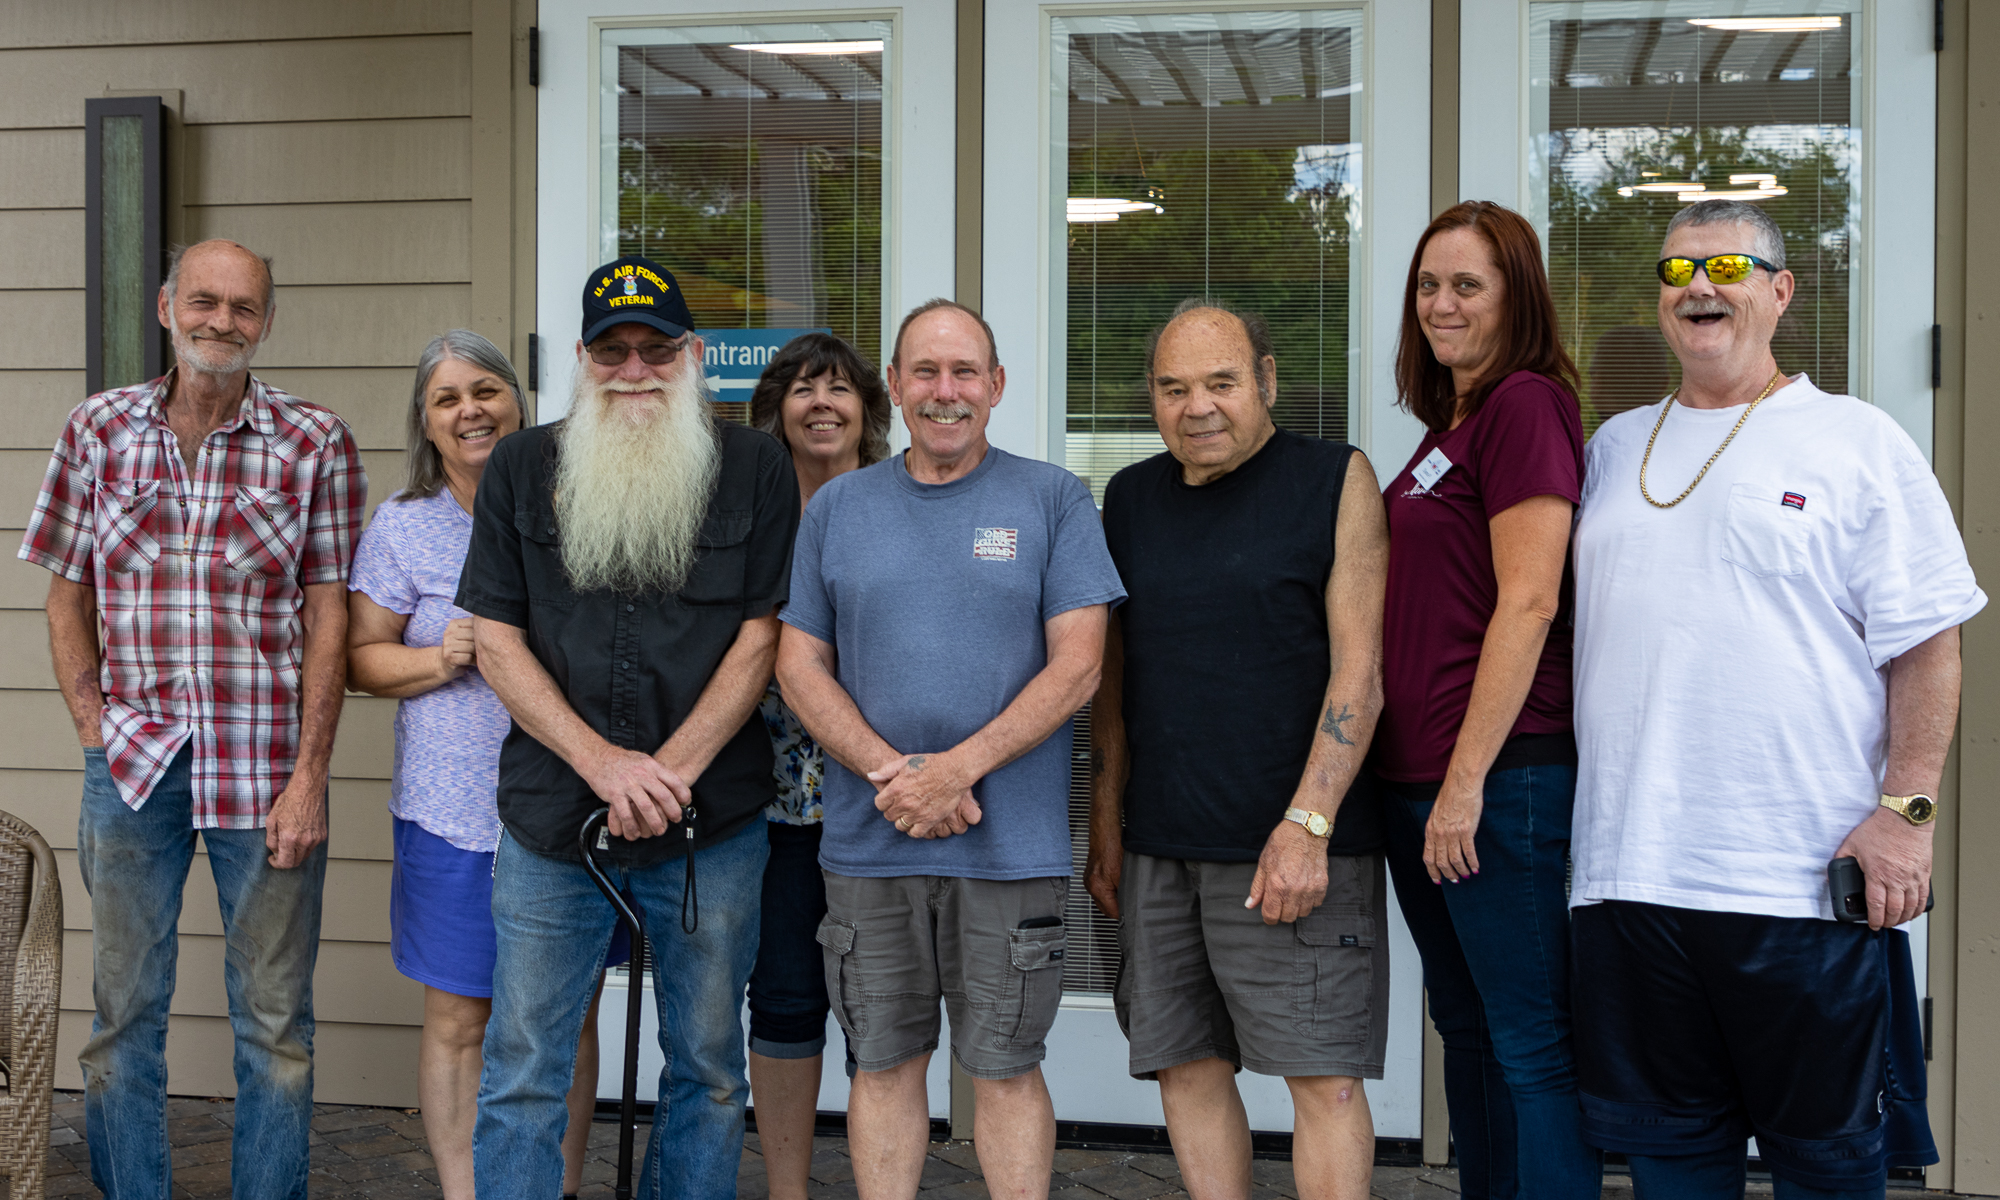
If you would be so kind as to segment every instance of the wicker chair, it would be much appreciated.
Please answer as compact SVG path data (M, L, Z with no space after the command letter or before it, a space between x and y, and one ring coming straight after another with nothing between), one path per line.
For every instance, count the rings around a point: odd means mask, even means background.
M62 944L62 898L53 852L38 832L9 813L0 812L0 1061L6 1069L0 1085L0 1172L12 1200L41 1200L44 1194L56 1049Z

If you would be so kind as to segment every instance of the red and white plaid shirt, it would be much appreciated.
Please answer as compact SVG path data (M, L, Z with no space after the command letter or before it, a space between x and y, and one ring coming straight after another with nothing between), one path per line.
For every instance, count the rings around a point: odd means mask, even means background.
M360 529L368 485L350 430L337 415L251 378L237 418L205 439L191 479L161 408L174 375L92 396L73 411L56 446L19 555L74 582L94 585L105 638L100 684L106 700L101 723L111 773L127 805L140 808L180 749L192 739L193 827L258 829L294 770L300 737L304 585L344 582Z

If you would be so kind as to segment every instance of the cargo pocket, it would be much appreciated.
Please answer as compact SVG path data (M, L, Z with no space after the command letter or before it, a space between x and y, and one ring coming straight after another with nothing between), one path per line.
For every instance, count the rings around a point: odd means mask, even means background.
M1067 928L1059 926L1008 930L1009 956L1009 996L997 1016L995 1032L1000 1048L1008 1050L1028 1049L1041 1043L1052 1023L1062 995L1062 969L1066 958Z
M1368 1011L1373 990L1373 952L1377 942L1376 921L1372 915L1350 911L1330 911L1324 906L1294 923L1300 977L1294 1004L1294 1025L1302 1036L1346 1042L1364 1040L1368 1030Z
M155 532L159 481L144 480L102 484L97 490L98 525L96 534L105 568L116 573L143 569L158 562L161 547Z
M824 949L823 957L826 989L833 1012L846 1037L857 1042L866 1034L865 1014L858 1002L859 990L852 958L857 926L830 915L823 917L815 938Z

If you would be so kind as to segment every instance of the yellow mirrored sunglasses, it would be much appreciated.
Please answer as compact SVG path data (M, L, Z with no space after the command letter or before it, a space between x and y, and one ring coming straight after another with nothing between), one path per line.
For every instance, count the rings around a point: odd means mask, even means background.
M1657 272L1661 282L1673 287L1685 287L1691 282L1697 270L1705 269L1710 282L1717 285L1735 284L1747 279L1758 266L1774 274L1780 269L1766 261L1753 255L1737 253L1712 256L1705 258L1672 257L1659 260Z

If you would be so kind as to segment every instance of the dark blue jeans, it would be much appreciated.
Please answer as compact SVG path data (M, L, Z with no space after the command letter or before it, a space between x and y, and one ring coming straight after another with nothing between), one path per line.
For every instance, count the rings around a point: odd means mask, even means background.
M1384 784L1390 866L1403 913L1422 957L1430 1012L1445 1046L1446 1098L1461 1168L1461 1195L1501 1200L1518 1195L1543 1200L1597 1200L1601 1193L1601 1155L1583 1142L1574 1057L1570 1034L1567 872L1575 767L1531 766L1488 774L1475 846L1481 872L1460 883L1433 884L1421 863L1425 829L1433 804L1394 783Z
M830 1005L817 929L827 910L825 881L817 858L824 826L766 822L770 854L762 878L760 942L756 961L749 980L750 1050L769 1058L809 1058L823 1053Z

